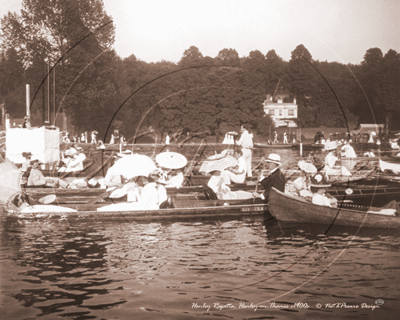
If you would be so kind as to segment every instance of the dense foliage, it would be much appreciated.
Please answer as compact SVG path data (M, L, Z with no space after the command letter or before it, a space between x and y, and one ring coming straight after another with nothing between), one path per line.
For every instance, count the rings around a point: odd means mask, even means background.
M145 131L151 126L159 134L209 131L213 134L220 135L230 130L238 130L241 124L249 124L255 133L266 136L273 125L270 117L263 112L263 102L268 95L275 97L279 94L287 93L298 102L298 124L303 127L314 127L319 126L355 128L359 123L385 123L393 129L399 129L400 107L400 55L392 49L384 55L378 47L367 50L363 61L358 65L346 65L335 62L324 62L313 60L312 55L303 45L297 46L292 52L290 61L285 61L272 50L264 54L257 50L250 52L247 57L240 57L235 49L229 48L222 49L216 57L203 56L199 49L193 46L184 51L181 60L177 63L162 61L155 63L147 63L139 60L133 55L125 59L120 59L112 49L115 31L111 18L106 14L101 0L25 0L20 14L10 13L1 19L0 101L12 117L21 118L25 112L25 84L31 84L31 112L34 125L41 125L49 115L43 111L49 99L55 99L55 110L66 112L75 132L98 130L101 135L110 135L113 129L117 128L128 138ZM56 83L55 97L46 91L48 78ZM50 61L50 76L46 62Z

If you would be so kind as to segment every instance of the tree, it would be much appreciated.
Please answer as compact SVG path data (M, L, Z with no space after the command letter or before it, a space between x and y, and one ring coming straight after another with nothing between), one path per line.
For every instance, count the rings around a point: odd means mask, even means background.
M18 55L18 61L24 65L27 83L31 84L31 90L34 101L30 111L35 105L40 105L37 100L41 93L41 89L48 76L42 74L45 67L45 58L50 59L51 68L55 68L57 85L56 96L57 110L61 105L72 118L76 126L80 128L87 126L82 115L93 115L97 116L103 112L99 110L104 102L104 96L112 98L113 87L109 82L109 74L115 53L108 54L114 41L114 27L110 17L105 13L102 0L67 0L63 1L39 0L24 0L20 15L10 13L1 19L1 44L3 51L13 47ZM85 108L81 108L84 102Z
M239 56L236 50L231 48L229 49L225 49L221 50L218 54L217 59L220 63L224 65L237 66L239 65Z
M201 65L203 57L203 56L197 47L193 46L192 45L189 49L185 50L183 55L178 65L182 67L183 68L191 66L196 66Z
M284 80L284 64L283 59L276 54L275 50L271 50L266 54L265 67L266 71L265 72L265 91L273 96L278 86L285 87Z

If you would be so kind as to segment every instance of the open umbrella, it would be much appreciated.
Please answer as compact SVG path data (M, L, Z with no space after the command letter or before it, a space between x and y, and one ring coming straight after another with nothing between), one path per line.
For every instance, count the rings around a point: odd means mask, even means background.
M127 179L131 179L131 178L140 176L144 176L148 177L151 172L157 170L157 168L153 160L149 157L144 155L137 154L133 154L124 157L118 160L109 170L113 170L113 175L120 175Z
M213 171L222 171L229 167L233 167L238 165L238 160L233 157L229 155L226 155L225 157L219 158L215 160L208 158L208 159L204 161L200 168L199 172L209 173Z
M7 159L0 164L0 204L7 206L14 197L22 192L21 187L21 179L22 173L15 167L14 163Z
M173 152L164 152L157 155L156 158L157 163L162 167L168 169L178 169L182 168L187 165L187 161L186 157L181 154Z

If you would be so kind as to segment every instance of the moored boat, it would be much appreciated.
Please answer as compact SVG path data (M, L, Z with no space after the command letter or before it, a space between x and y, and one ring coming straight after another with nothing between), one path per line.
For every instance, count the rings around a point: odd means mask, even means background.
M361 208L353 209L341 207L335 208L324 206L316 205L302 198L286 194L272 188L269 197L269 210L272 216L281 221L288 221L310 223L314 223L343 226L356 227L387 228L400 228L400 217L398 215L388 215L378 213L380 208Z
M399 174L400 172L400 163L398 162L391 162L380 159L379 162L380 170L383 172L392 172L395 174Z
M259 143L254 143L254 148L263 148L280 149L287 149L292 148L292 144L277 144Z
M33 213L31 212L14 212L16 213L3 212L2 219L27 219L31 220L44 219L85 219L110 220L137 221L183 220L190 219L219 218L263 217L268 213L268 205L265 203L252 203L251 198L247 204L241 200L226 200L193 201L191 207L188 201L176 203L176 207L165 209L125 211L97 211L95 206L69 205L59 210L55 211ZM75 211L69 211L70 207L79 209Z

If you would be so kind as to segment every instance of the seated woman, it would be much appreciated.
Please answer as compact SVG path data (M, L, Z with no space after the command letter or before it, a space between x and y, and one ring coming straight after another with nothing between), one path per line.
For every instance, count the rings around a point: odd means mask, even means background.
M184 177L183 173L181 169L174 169L170 171L167 176L167 187L173 187L178 188L182 187L182 186L184 182Z
M349 170L345 167L336 165L336 163L339 159L336 155L337 145L335 141L333 142L327 143L325 144L325 148L323 150L328 152L328 153L325 158L325 166L323 170L321 171L325 172L325 174L328 180L332 176L338 175L345 176L351 176L351 174Z
M318 174L312 179L312 182L310 186L310 190L313 192L312 199L312 203L319 205L332 207L335 208L337 207L337 199L333 197L327 193L325 193L325 189L331 185L325 183L323 179L322 175Z
M222 176L218 175L218 173L212 176L209 181L207 185L214 191L217 196L218 200L229 200L240 199L242 200L256 198L263 198L263 196L257 193L253 192L249 192L240 190L236 191L231 191L231 190L224 182L224 180Z
M312 197L312 193L310 189L311 174L317 172L316 167L310 163L303 161L299 161L298 165L301 171L301 176L296 179L297 180L292 181L290 180L286 182L285 187L285 193L291 194L297 196L301 196L306 198L308 197Z
M168 199L167 193L165 187L154 182L152 178L148 178L143 176L137 177L135 191L136 201L132 202L126 202L105 206L97 209L97 211L119 211L142 210L154 210L159 209L160 204L161 204Z
M244 182L246 178L246 168L247 168L245 160L243 156L243 154L242 150L237 150L234 155L238 162L238 166L236 167L229 167L226 169L222 171L221 175L223 179L225 184L228 185L232 183L230 182L239 183L244 183Z
M68 187L68 183L67 183L61 179L54 177L44 177L43 173L38 169L40 164L40 160L39 159L35 159L30 162L32 167L27 183L28 186L47 187L62 188L66 188Z

